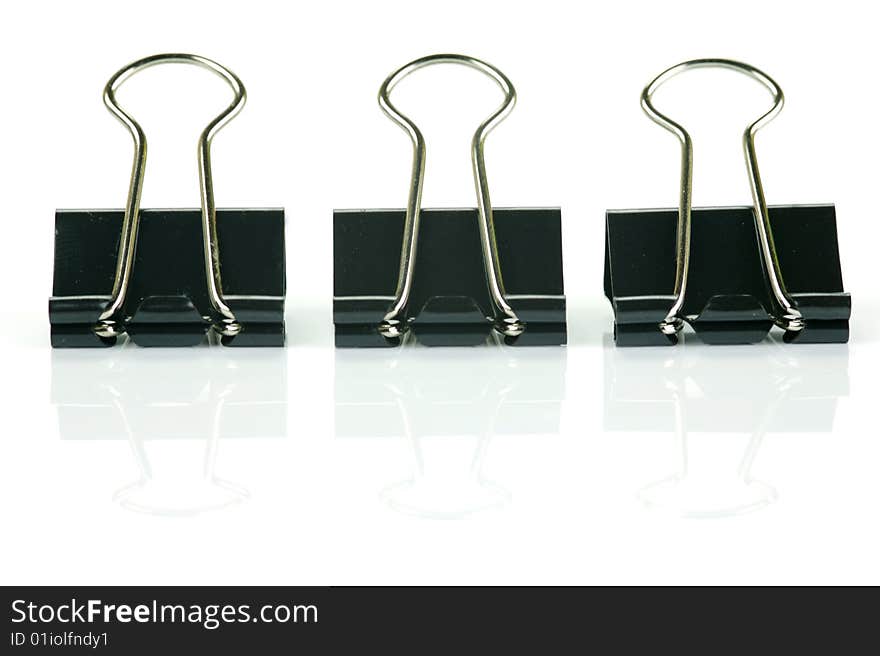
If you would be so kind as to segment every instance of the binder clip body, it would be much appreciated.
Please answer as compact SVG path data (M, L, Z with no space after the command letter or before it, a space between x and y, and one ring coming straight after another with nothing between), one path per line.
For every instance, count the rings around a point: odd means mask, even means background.
M397 347L408 333L421 344L431 346L462 346L484 344L494 333L508 345L561 345L566 341L561 239L561 213L558 208L532 209L493 208L489 195L483 151L485 137L512 109L516 98L513 85L501 71L482 61L461 55L433 55L411 62L385 79L378 96L383 111L409 134L414 145L413 168L407 210L338 210L334 212L334 318L336 347ZM421 67L439 63L470 65L493 79L505 93L504 103L475 131L471 152L479 207L467 209L421 209L421 199L426 155L425 142L417 126L393 106L388 94L399 81Z
M678 136L683 151L679 210L607 211L606 218L605 293L613 308L615 316L614 334L617 346L675 345L685 321L708 344L747 344L762 341L774 325L783 329L785 343L845 343L849 337L850 297L843 289L834 205L767 206L757 162L754 141L755 132L779 113L784 100L781 88L766 74L744 63L720 59L692 60L670 68L652 81L642 93L642 106L651 119ZM651 96L661 84L683 71L700 67L723 67L749 75L768 87L774 99L773 107L745 129L743 142L755 207L691 208L693 158L691 137L686 130L654 108Z
M139 346L192 346L207 339L229 346L282 346L284 342L285 251L283 209L217 209L214 204L210 151L212 136L239 112L247 99L243 84L229 69L198 55L170 54L148 57L124 67L111 78L104 90L105 105L131 132L136 150L125 210L58 210L56 214L53 295L49 301L52 347L98 347L114 345L124 333ZM204 67L225 80L235 92L234 100L201 134L198 145L202 209L140 209L140 201L146 162L146 137L137 122L116 103L115 92L134 73L160 63L187 63Z

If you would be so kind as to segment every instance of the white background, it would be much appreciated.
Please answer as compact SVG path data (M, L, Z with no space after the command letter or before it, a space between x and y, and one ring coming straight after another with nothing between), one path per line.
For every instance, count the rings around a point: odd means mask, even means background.
M4 229L0 259L0 413L0 583L13 584L880 583L876 379L880 362L877 266L880 131L877 126L878 25L869 4L853 2L473 2L414 3L118 2L6 2L0 16L0 201ZM129 61L159 52L194 52L216 59L238 73L249 90L248 107L215 139L215 194L220 207L281 206L287 209L288 348L281 350L108 350L51 352L46 304L51 290L54 209L122 206L130 172L131 139L100 102L105 79ZM678 142L642 114L638 100L643 84L672 63L701 56L747 60L775 77L787 93L786 109L756 140L769 203L836 202L845 287L853 294L852 340L848 346L703 347L691 341L675 349L609 349L611 314L601 293L604 209L671 206L677 202ZM410 162L409 140L380 112L374 97L384 76L411 59L437 52L462 52L488 60L506 72L520 92L517 108L486 142L492 198L497 206L562 206L570 343L566 349L333 350L331 209L404 206ZM142 207L197 206L196 138L202 125L227 102L228 88L200 69L165 65L126 82L118 97L146 129L151 148ZM696 144L695 205L748 204L750 199L739 140L744 125L767 108L767 92L749 79L725 71L700 71L678 78L657 94L657 104L690 128ZM497 88L473 70L437 66L407 79L396 91L396 104L421 125L429 146L424 206L474 205L467 146L474 127L499 101ZM676 413L690 431L685 440L674 432Z

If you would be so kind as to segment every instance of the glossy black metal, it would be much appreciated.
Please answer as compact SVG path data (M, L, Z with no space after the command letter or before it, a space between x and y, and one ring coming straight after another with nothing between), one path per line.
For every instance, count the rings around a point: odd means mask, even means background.
M132 277L125 304L126 332L134 343L143 346L192 346L204 341L213 320L205 273L201 211L196 209L142 209ZM221 338L221 343L228 346L283 346L285 278L284 213L282 209L218 209L217 218L224 299L244 328L238 336ZM53 297L49 300L52 347L92 347L113 346L117 340L98 337L93 330L100 314L111 298L123 214L122 210L60 210L56 213Z
M691 254L687 291L682 313L703 342L714 344L747 344L763 340L774 324L771 298L759 252L752 207L733 207L729 208L694 208L692 217ZM676 345L678 336L662 334L659 327L674 301L676 209L656 210L609 211L606 216L605 292L613 307L615 318L615 339L618 346ZM776 249L787 288L806 322L801 331L785 333L785 342L810 343L842 343L848 341L851 300L843 290L834 206L830 205L778 206L769 208Z
M492 312L478 232L477 209L464 209L423 209L408 318L410 332L422 344L432 346L465 346L485 343L493 331ZM398 346L402 340L384 338L376 329L395 298L405 215L404 210L346 210L334 212L334 317L337 347L377 347ZM526 325L525 333L516 338L504 338L508 344L517 346L558 345L566 343L565 302L563 286L560 209L494 209L495 231L507 300Z

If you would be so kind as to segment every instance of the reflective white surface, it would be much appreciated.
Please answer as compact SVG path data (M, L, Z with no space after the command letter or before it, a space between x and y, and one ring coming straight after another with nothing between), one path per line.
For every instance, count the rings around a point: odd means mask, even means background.
M599 304L571 312L572 344L566 348L523 349L491 347L461 349L333 350L328 322L291 326L299 345L273 350L120 348L95 351L51 351L43 345L3 342L3 358L17 375L7 390L7 424L25 427L3 437L4 543L3 579L11 582L364 583L878 581L878 446L872 399L876 342L801 348L770 342L749 347L707 347L690 340L678 348L614 349L607 333L611 314Z

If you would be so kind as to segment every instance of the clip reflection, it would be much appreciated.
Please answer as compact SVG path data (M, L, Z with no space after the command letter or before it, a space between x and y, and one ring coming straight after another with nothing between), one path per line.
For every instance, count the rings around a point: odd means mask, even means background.
M222 477L216 472L221 443L229 439L259 437L276 438L286 436L287 393L285 352L226 350L197 347L189 349L142 349L126 345L122 348L102 351L53 351L51 401L57 407L60 437L66 440L127 440L138 472L136 480L118 489L111 498L129 511L172 517L192 516L237 505L251 496L247 488Z
M559 433L561 405L564 397L566 353L563 348L511 349L496 345L476 347L433 349L416 346L405 346L390 358L387 350L337 350L335 368L335 430L337 438L404 438L411 458L411 475L380 490L379 496L390 508L398 512L433 519L458 519L507 505L512 495L504 486L490 480L486 473L490 442L497 436Z
M723 518L755 511L772 504L779 497L774 486L755 477L751 471L763 442L769 434L832 432L838 397L849 395L848 352L847 345L826 345L816 348L792 349L771 341L745 348L693 346L686 350L660 349L605 349L605 382L604 427L606 431L673 434L676 440L672 453L676 465L673 473L640 489L638 497L647 507L690 518Z

